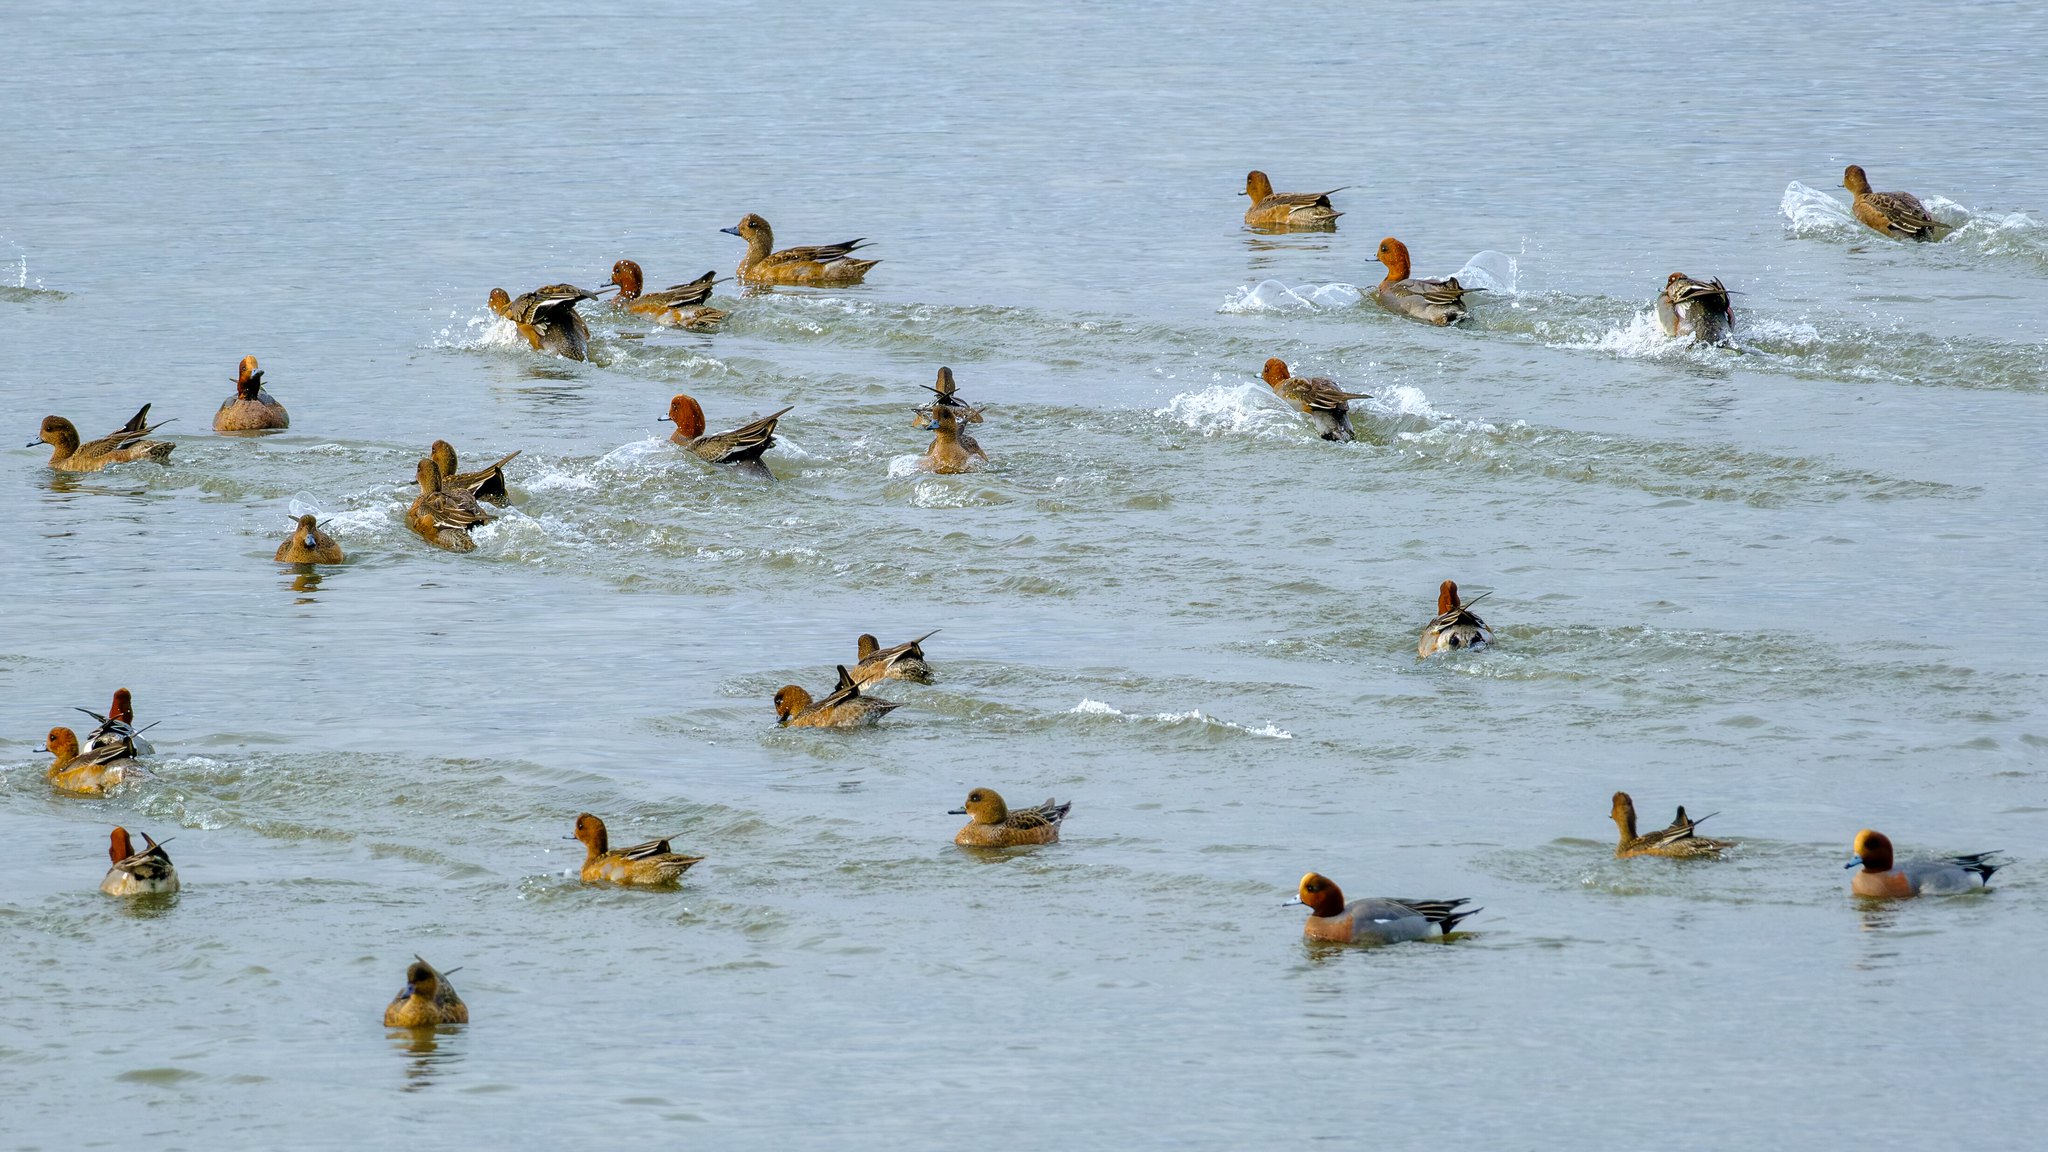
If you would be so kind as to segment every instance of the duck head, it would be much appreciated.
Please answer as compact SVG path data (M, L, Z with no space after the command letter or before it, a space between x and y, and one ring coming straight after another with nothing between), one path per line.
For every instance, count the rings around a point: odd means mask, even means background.
M742 217L736 226L723 229L721 231L741 238L754 247L763 247L772 246L772 229L766 220L757 214L750 213Z
M1262 370L1262 378L1267 385L1274 388L1292 376L1286 362L1276 357L1267 359Z
M1307 906L1312 915L1320 917L1334 916L1343 912L1344 900L1341 890L1336 883L1317 873L1311 872L1304 875L1299 884L1297 898L1287 903Z
M28 447L33 447L38 443L48 443L57 449L61 454L68 455L76 450L80 442L76 429L68 419L53 415L45 418L41 425L38 440L29 442Z
M423 495L430 495L439 491L442 486L443 474L437 463L430 456L420 460L416 469L416 479Z
M1884 834L1865 828L1856 835L1852 848L1853 857L1844 868L1854 868L1860 864L1865 871L1882 873L1890 871L1894 864L1894 852L1892 844Z
M1443 580L1440 586L1437 613L1441 615L1456 610L1461 604L1458 588L1453 580Z
M608 852L608 831L603 821L592 814L586 812L578 815L575 822L575 838L586 846L588 857L593 859Z
M1633 839L1637 833L1637 817L1631 796L1625 792L1618 791L1613 794L1611 806L1611 817L1627 838Z
M79 753L79 743L76 735L70 728L58 727L48 731L45 746L37 750L52 754L59 767L77 757Z
M879 640L871 634L861 634L857 639L857 659L864 661L880 650Z
M400 994L400 999L416 997L432 1000L436 998L441 981L439 973L428 963L416 956L414 962L407 968L405 985Z
M642 270L636 262L628 259L622 259L615 262L610 279L606 283L618 287L618 299L628 300L638 297L643 290L644 282Z
M250 354L241 360L236 381L238 398L245 400L256 400L262 385L263 373L259 370L257 358Z
M1248 196L1256 204L1272 194L1273 189L1267 174L1258 170L1252 170L1247 175L1245 189L1240 194Z
M293 538L295 542L308 549L318 548L317 518L309 513L297 518Z
M132 725L134 717L131 692L124 687L117 689L113 695L108 718Z
M1008 817L1007 807L1002 797L992 789L978 788L970 792L962 808L949 811L954 815L968 815L974 824L1002 824Z
M787 724L789 720L811 706L813 702L809 693L802 686L786 685L775 693L773 698L779 724Z
M1404 243L1397 239L1389 237L1382 240L1377 250L1377 258L1388 270L1385 282L1395 282L1409 278L1411 271L1411 260L1409 252Z
M688 395L677 394L672 399L668 414L662 418L674 423L679 433L690 440L703 435L706 425L704 414L698 402Z
M1845 168L1842 186L1851 191L1853 195L1864 195L1870 193L1870 188L1865 171L1859 165L1850 165Z
M456 451L447 440L436 440L430 447L429 456L436 465L444 479L453 476L458 472Z
M128 859L134 854L132 849L130 835L125 828L117 826L111 831L109 853L111 861L116 865Z

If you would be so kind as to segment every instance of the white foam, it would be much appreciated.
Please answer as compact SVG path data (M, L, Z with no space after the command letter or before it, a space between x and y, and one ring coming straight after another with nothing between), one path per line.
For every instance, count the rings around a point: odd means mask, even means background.
M1451 416L1434 407L1421 389L1408 385L1372 386L1372 398L1357 405L1372 415L1382 417L1416 417L1434 420L1448 420Z
M1514 258L1494 250L1483 250L1473 255L1454 275L1462 287L1513 296L1518 293L1519 277L1519 264Z
M302 491L294 494L288 503L288 512L291 518L295 520L306 515L313 515L318 519L323 519L321 504L309 493Z
M1302 431L1290 409L1264 385L1241 384L1237 385L1216 385L1199 391L1175 395L1156 415L1206 436L1233 434L1272 435L1299 435Z
M431 346L441 348L526 347L525 342L512 322L487 311L465 315L459 312L450 312L451 323L439 330Z
M900 479L916 475L924 470L920 467L923 458L922 454L907 454L890 458L887 475L891 479Z
M1353 307L1363 298L1360 290L1353 285L1342 283L1290 287L1275 279L1267 279L1256 284L1238 287L1218 308L1218 312L1234 314L1273 312L1323 311Z
M1851 214L1849 204L1797 181L1789 183L1781 199L1781 211L1786 218L1792 235L1802 237L1822 236L1852 232L1861 227Z
M1256 729L1208 715L1197 708L1182 712L1160 713L1149 716L1126 713L1108 704L1084 697L1068 714L1113 716L1134 722L1153 722L1176 726L1190 724L1221 728L1269 739L1293 739L1292 735L1271 722Z

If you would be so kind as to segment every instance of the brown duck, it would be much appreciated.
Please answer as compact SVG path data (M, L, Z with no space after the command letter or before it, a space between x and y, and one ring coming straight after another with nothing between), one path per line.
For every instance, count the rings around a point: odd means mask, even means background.
M789 727L820 727L843 728L873 725L899 704L864 695L846 667L838 666L838 681L833 691L825 697L814 702L806 690L796 685L787 685L775 692L774 701L779 725Z
M1009 810L1002 797L990 788L975 788L968 796L963 808L951 810L950 815L970 815L970 821L955 834L954 844L967 847L1006 847L1055 843L1059 837L1059 828L1072 803L1059 804L1052 797L1039 806Z
M1349 400L1371 399L1370 394L1345 392L1333 379L1325 377L1303 378L1292 376L1285 361L1270 357L1263 367L1263 379L1276 394L1302 412L1311 416L1323 440L1353 442L1355 435L1348 421Z
M174 447L173 443L149 440L148 436L169 421L151 425L146 422L150 404L145 404L122 428L107 436L81 444L75 427L68 419L49 415L42 423L38 439L26 445L32 447L40 441L54 447L48 466L60 472L96 472L111 464L148 459L161 463L167 461Z
M257 358L252 355L242 358L236 380L236 393L221 404L213 419L213 429L217 432L239 432L288 429L289 421L285 408L263 388L263 373L259 370Z
M141 773L141 767L131 756L126 743L110 743L82 752L76 735L70 728L59 727L49 730L42 750L53 755L53 761L46 769L46 777L53 786L61 791L84 795L99 795L124 781L130 773Z
M469 1010L443 974L417 955L407 969L405 985L384 1011L383 1023L386 1027L415 1028L469 1023Z
M1475 648L1492 642L1492 634L1488 626L1470 610L1471 605L1491 594L1484 593L1470 601L1461 600L1455 581L1445 580L1440 586L1438 613L1423 630L1418 646L1418 658L1427 658L1441 651Z
M1329 197L1340 188L1314 193L1275 193L1266 173L1254 170L1247 174L1245 189L1239 194L1250 197L1251 204L1244 215L1244 224L1254 228L1282 230L1334 230L1336 220L1344 213L1334 210Z
M1733 320L1728 290L1718 278L1708 281L1695 280L1680 272L1673 272L1656 300L1656 312L1660 329L1668 336L1686 336L1700 343L1725 345L1733 342Z
M308 514L298 517L291 535L279 546L274 555L274 562L297 564L339 564L345 561L345 553L335 540L321 529L315 516Z
M1469 318L1470 312L1462 300L1466 293L1483 290L1462 288L1456 278L1438 279L1413 278L1410 252L1399 239L1388 237L1381 242L1376 255L1387 269L1386 277L1373 290L1373 297L1379 305L1389 311L1438 326L1456 324Z
M673 397L668 414L661 418L676 424L670 440L710 463L736 465L765 477L773 476L759 457L776 443L774 433L780 417L793 409L793 405L729 431L706 434L704 413L694 398L680 394Z
M586 360L589 336L587 325L575 308L581 301L599 298L595 294L570 284L554 284L512 298L502 289L493 289L488 299L491 312L511 321L532 349L579 361Z
M456 552L470 552L476 547L468 529L490 522L491 518L468 492L446 487L439 468L430 457L420 460L416 476L421 491L407 511L407 524L416 534L439 547Z
M440 470L444 487L466 492L479 501L492 503L502 507L509 505L509 492L503 470L504 466L521 454L522 450L515 450L483 468L465 473L458 471L457 454L452 445L444 440L436 440L430 447L429 454Z
M858 663L850 670L853 681L862 686L886 679L897 679L923 684L934 683L932 670L925 660L921 644L940 629L935 629L910 641L886 649L880 648L877 638L870 634L862 634L857 639Z
M575 821L575 838L586 846L586 859L581 868L580 877L585 883L655 886L676 883L685 871L704 858L673 852L669 837L617 849L609 848L607 828L603 820L589 813L581 813Z
M737 268L739 280L752 285L790 285L833 286L859 284L878 260L852 259L850 254L865 245L865 237L836 244L773 250L773 232L767 221L758 215L749 213L736 226L720 230L747 241L748 248Z
M632 260L622 259L615 263L609 284L617 286L619 290L612 300L612 307L648 317L663 325L697 331L713 331L729 313L706 304L717 280L715 272L708 271L694 281L655 292L644 292L644 278L640 266Z
M1611 817L1619 828L1619 842L1615 853L1617 857L1648 855L1678 858L1698 858L1718 855L1730 843L1695 835L1696 825L1715 814L1693 820L1688 817L1683 806L1679 806L1673 823L1663 829L1639 835L1637 831L1637 815L1631 797L1626 792L1616 792L1612 797Z
M1915 196L1901 192L1872 192L1864 170L1860 166L1850 165L1845 170L1843 184L1853 195L1852 212L1858 220L1874 230L1891 237L1919 241L1939 241L1953 229L1931 216Z

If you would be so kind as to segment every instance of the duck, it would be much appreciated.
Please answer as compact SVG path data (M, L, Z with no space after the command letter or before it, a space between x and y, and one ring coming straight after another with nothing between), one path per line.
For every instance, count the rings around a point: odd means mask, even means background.
M110 464L147 460L165 463L175 447L173 443L148 439L165 421L153 425L146 422L150 404L145 404L122 428L104 437L81 444L76 427L67 419L54 415L46 417L42 423L38 440L27 444L48 443L54 448L48 466L58 471L79 473L98 472Z
M1056 843L1059 838L1059 828L1071 807L1071 803L1060 804L1050 797L1039 806L1012 810L1007 807L1001 796L992 789L976 788L970 792L962 808L950 810L951 815L969 815L970 821L955 834L954 843L964 847L995 848Z
M959 474L971 471L976 457L986 463L988 457L975 440L961 431L960 407L949 404L933 404L919 411L913 421L913 426L936 434L918 463L919 469L937 474Z
M76 735L70 728L59 727L49 730L45 746L37 750L50 753L54 759L46 771L46 778L57 790L83 795L100 795L125 781L131 772L140 773L141 767L120 743L110 743L88 752L82 752Z
M416 954L413 963L408 966L405 985L385 1010L383 1021L386 1027L415 1028L469 1023L469 1011L444 974Z
M1666 828L1641 835L1637 834L1637 818L1632 799L1626 792L1615 792L1612 799L1611 816L1621 832L1615 855L1620 858L1646 855L1676 858L1698 858L1715 856L1730 846L1729 842L1700 837L1695 834L1696 825L1715 814L1695 820L1688 817L1683 806L1678 807L1674 821Z
M941 629L935 629L910 641L885 649L881 648L876 637L871 634L861 634L857 639L857 663L851 670L851 678L862 687L883 679L897 679L922 684L934 684L933 672L925 660L921 644Z
M575 822L575 838L585 845L587 855L579 873L583 882L651 886L676 883L685 871L704 857L675 853L667 837L615 850L609 848L607 827L601 818L587 812L579 814Z
M439 468L429 456L419 462L416 473L420 491L407 512L407 525L417 534L438 547L455 552L472 552L476 545L468 529L490 522L491 518L467 492L445 487Z
M618 292L611 301L614 308L648 316L663 325L697 331L714 331L729 313L706 304L717 281L715 272L708 271L694 281L643 295L644 279L641 267L632 260L622 259L615 262L610 280L605 283L618 287Z
M1418 646L1418 657L1425 659L1441 651L1475 648L1492 642L1492 633L1486 623L1469 610L1471 605L1489 596L1492 592L1483 593L1469 601L1462 601L1455 581L1446 580L1440 585L1438 613L1423 630Z
M111 832L109 852L112 864L99 886L106 895L121 897L177 893L180 885L175 868L165 849L145 832L138 833L147 844L140 852L133 849L129 831L117 825Z
M720 230L747 241L748 248L737 268L739 280L752 285L777 285L840 286L862 283L867 273L879 260L849 258L851 253L865 245L865 237L830 245L773 250L773 231L767 220L749 212L736 226Z
M1463 288L1456 279L1427 279L1411 278L1411 259L1407 247L1397 239L1389 237L1382 240L1377 252L1378 260L1387 267L1387 275L1373 290L1373 298L1386 310L1437 326L1456 324L1469 318L1470 312L1462 301L1465 294L1483 290Z
M1262 378L1276 394L1303 413L1310 415L1323 440L1351 443L1356 437L1348 421L1349 401L1371 398L1370 394L1345 392L1333 379L1325 377L1303 378L1293 377L1285 361L1270 357L1263 367Z
M1686 336L1699 343L1727 345L1733 342L1733 320L1728 291L1719 278L1708 281L1694 280L1681 272L1672 272L1656 300L1655 309L1660 329L1669 337Z
M139 734L154 727L155 723L140 729L135 728L132 695L129 689L124 687L115 689L108 714L103 715L84 708L73 708L95 719L97 725L87 737L80 751L89 752L111 745L123 748L129 756L146 756L154 753L154 747Z
M1862 867L1852 879L1852 892L1857 896L1877 898L1903 898L1924 895L1957 895L1987 889L1992 876L2004 864L1990 860L1998 851L1946 857L1936 860L1895 863L1893 845L1886 835L1866 828L1857 833L1852 846L1853 857L1844 868Z
M241 360L236 381L236 393L221 404L213 419L213 429L217 432L240 432L284 429L290 427L286 409L263 388L263 373L259 370L257 358L251 354Z
M1307 939L1352 944L1385 944L1426 939L1434 933L1438 938L1448 937L1460 921L1483 909L1461 909L1470 899L1419 900L1400 898L1367 898L1347 903L1337 883L1313 871L1301 877L1297 897L1285 906L1305 905L1309 910L1303 933Z
M1329 198L1335 192L1345 190L1340 188L1314 193L1275 193L1266 172L1254 170L1247 174L1245 189L1239 194L1250 197L1251 204L1243 216L1245 225L1256 228L1334 230L1336 220L1344 213L1335 210Z
M346 560L344 552L337 542L319 527L318 519L312 514L303 514L296 519L294 528L286 540L280 544L274 555L274 562L296 564L340 564Z
M806 690L796 685L785 685L773 697L779 726L799 727L847 728L876 725L884 715L901 705L863 694L845 666L837 666L838 680L832 692L822 699L814 701Z
M1852 193L1852 212L1856 219L1875 231L1894 238L1921 241L1939 241L1953 229L1930 215L1915 195L1901 192L1872 193L1864 168L1850 164L1844 171L1843 186Z
M511 298L502 288L493 288L488 299L491 312L511 321L532 349L579 361L587 359L589 335L587 324L575 309L581 301L599 298L595 294L570 284L554 284Z
M958 437L963 447L973 454L979 454L986 458L979 445L965 429L965 425L983 423L982 409L967 404L957 393L957 380L951 367L940 366L935 384L925 386L935 397L933 404L921 406L914 413L920 426L929 422L931 410L937 407L950 408L959 427Z
M760 457L776 443L774 433L779 419L793 409L792 405L731 430L707 434L704 414L698 402L690 396L679 394L673 397L668 414L661 418L675 424L670 440L710 463L735 465L764 477L773 477Z
M441 471L443 486L468 492L476 500L509 507L509 493L503 467L522 453L523 449L513 451L483 468L466 473L459 472L456 451L447 440L436 440L430 447L429 454Z

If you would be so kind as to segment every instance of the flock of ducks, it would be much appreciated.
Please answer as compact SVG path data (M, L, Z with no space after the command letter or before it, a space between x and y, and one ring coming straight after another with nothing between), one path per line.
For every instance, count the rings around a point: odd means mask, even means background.
M935 682L923 645L936 631L884 649L873 635L858 636L854 664L836 666L837 681L822 698L793 683L772 696L779 726L840 729L874 725L899 705L871 693L882 681ZM1374 897L1347 901L1335 881L1312 871L1301 878L1293 904L1307 907L1306 939L1375 944L1448 937L1475 911L1469 900ZM512 500L504 469L519 451L464 473L452 444L437 439L416 465L418 494L406 512L406 525L429 544L458 553L475 549L471 532ZM104 715L80 708L98 723L82 743L70 727L51 728L43 749L53 757L45 778L60 793L97 796L148 770L139 761L155 752L134 722L132 693L122 687ZM1981 891L2000 867L1992 852L1900 863L1887 836L1865 829L1852 842L1853 894L1880 899ZM769 222L751 213L726 232L747 242L736 277L751 290L780 285L835 287L859 284L879 261L853 257L866 240L776 250ZM613 849L604 820L586 811L575 818L572 837L586 848L579 879L590 884L673 887L702 857L674 851L670 837ZM600 293L557 283L516 296L493 288L487 303L534 350L580 361L588 355L589 330L577 307ZM706 462L772 478L760 457L775 444L775 426L793 405L723 432L710 432L698 400L676 394L662 419L675 425L670 441ZM82 443L72 422L55 414L43 420L39 442L52 446L51 469L93 473L113 464L169 460L174 444L156 439L147 404L110 435ZM649 293L640 264L621 258L601 288L615 289L611 307L669 327L712 332L730 314L709 304L717 274ZM953 842L967 848L1004 849L1055 843L1071 802L1012 809L994 789L975 788L952 814L969 817ZM1467 289L1454 278L1416 279L1406 245L1389 236L1376 249L1387 275L1370 293L1378 307L1440 327L1468 319ZM989 458L969 430L984 414L960 397L952 369L940 367L930 400L913 408L912 426L934 434L920 465L936 473L963 473ZM1673 272L1654 303L1665 334L1713 344L1733 340L1734 323L1726 285ZM163 842L119 826L111 830L103 892L118 897L161 896L179 891L179 876ZM1261 377L1276 395L1310 419L1323 440L1352 441L1349 403L1369 398L1325 377L1299 377L1278 357L1266 360ZM1632 797L1617 791L1611 804L1619 857L1714 858L1734 842L1702 837L1682 805L1670 826L1640 833ZM443 972L416 955L384 1017L386 1026L408 1028L468 1022L468 1009ZM1328 192L1276 193L1266 173L1247 175L1245 225L1263 231L1333 230L1340 216ZM1949 230L1908 193L1873 193L1860 166L1844 171L1856 219L1890 238L1937 241ZM212 423L218 433L255 433L289 428L288 412L267 390L256 357L247 356ZM1442 581L1434 617L1418 638L1418 658L1487 647L1495 635L1471 607L1490 592L1466 601L1452 580ZM341 564L347 556L312 515L301 515L274 556L293 565Z

